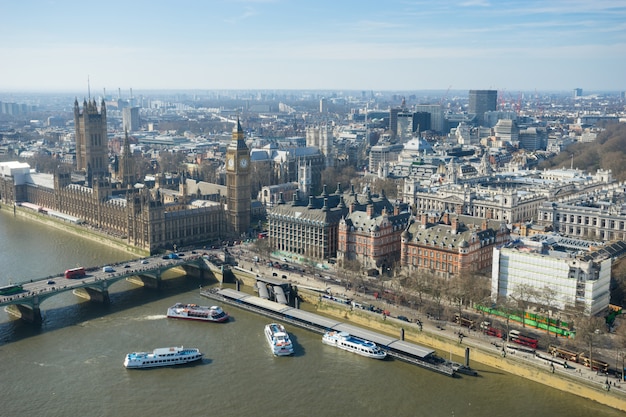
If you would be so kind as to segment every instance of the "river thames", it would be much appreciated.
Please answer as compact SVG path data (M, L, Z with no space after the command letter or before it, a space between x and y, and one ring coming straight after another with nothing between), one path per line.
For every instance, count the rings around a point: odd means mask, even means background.
M623 416L619 411L474 363L481 376L453 379L395 360L376 361L323 345L320 335L298 328L287 327L294 341L297 353L291 357L272 357L263 334L263 327L269 319L229 306L222 306L233 317L225 324L179 321L165 318L167 307L177 302L208 304L212 302L200 296L198 288L205 283L191 277L170 280L164 290L142 289L124 281L111 285L111 304L105 305L84 301L69 292L45 300L41 306L43 324L37 326L14 319L5 312L0 312L1 397L0 416L171 416L175 415L256 416L433 416L533 416L604 417ZM4 205L0 211L0 285L49 276L74 266L100 266L130 259L130 254L12 215ZM175 345L199 348L205 355L204 362L190 366L145 370L126 370L122 364L125 353Z

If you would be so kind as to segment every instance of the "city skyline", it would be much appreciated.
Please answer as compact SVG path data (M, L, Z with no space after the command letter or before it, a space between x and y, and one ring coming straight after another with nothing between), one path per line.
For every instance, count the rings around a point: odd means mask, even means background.
M626 91L626 4L618 0L584 1L502 1L474 0L431 2L394 0L386 2L366 1L331 2L324 0L308 3L287 0L187 1L167 5L145 1L122 2L115 0L105 3L77 2L6 2L0 6L4 18L0 33L4 41L0 48L3 64L0 91L74 91L85 88L89 77L92 91L127 89L151 89L404 90L489 89L513 91L551 90Z

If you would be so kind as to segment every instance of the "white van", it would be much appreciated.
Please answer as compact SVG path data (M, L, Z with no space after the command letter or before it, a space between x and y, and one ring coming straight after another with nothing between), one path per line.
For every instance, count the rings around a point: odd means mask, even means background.
M104 272L110 273L115 271L114 270L113 267L109 266L104 266L102 269L103 273Z

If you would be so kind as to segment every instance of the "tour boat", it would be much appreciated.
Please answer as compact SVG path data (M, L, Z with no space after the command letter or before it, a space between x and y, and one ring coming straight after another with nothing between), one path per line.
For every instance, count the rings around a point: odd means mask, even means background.
M204 355L196 348L186 348L182 347L170 347L154 349L153 353L143 352L135 352L127 354L124 361L124 366L129 369L138 368L146 368L178 365L201 360Z
M288 334L283 325L276 323L266 324L264 332L273 354L277 356L286 356L294 353L293 345Z
M324 334L321 341L325 344L349 351L367 357L377 359L384 359L386 356L386 352L381 349L373 342L369 341L353 336L346 332L329 331Z
M194 320L217 322L223 322L229 320L229 315L218 306L199 306L195 304L188 304L178 303L168 309L167 313L167 317Z

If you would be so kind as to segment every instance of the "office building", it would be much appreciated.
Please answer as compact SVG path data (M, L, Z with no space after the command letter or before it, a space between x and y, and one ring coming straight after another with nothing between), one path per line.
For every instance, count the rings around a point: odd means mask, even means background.
M122 109L123 127L124 131L132 132L140 130L141 124L139 114L139 107L126 107Z
M475 114L477 118L477 121L481 126L484 125L484 113L490 111L495 111L497 107L497 90L469 90L469 113Z
M414 111L420 113L428 113L430 116L430 129L436 132L443 133L444 131L444 114L442 108L440 104L430 104L426 105L414 105ZM420 131L424 131L428 129L420 127Z
M547 307L563 310L575 307L583 311L585 315L595 315L605 310L609 306L610 296L611 266L612 262L610 253L615 251L592 251L590 246L581 241L577 242L564 242L557 236L534 235L530 238L511 242L503 247L493 248L493 260L491 290L491 297L494 302L499 298L509 297L518 298L522 294L529 297L524 302L545 305L545 293L549 294L552 305ZM557 250L568 245L572 250ZM536 289L536 293L529 293L526 288ZM625 242L619 242L623 248Z

